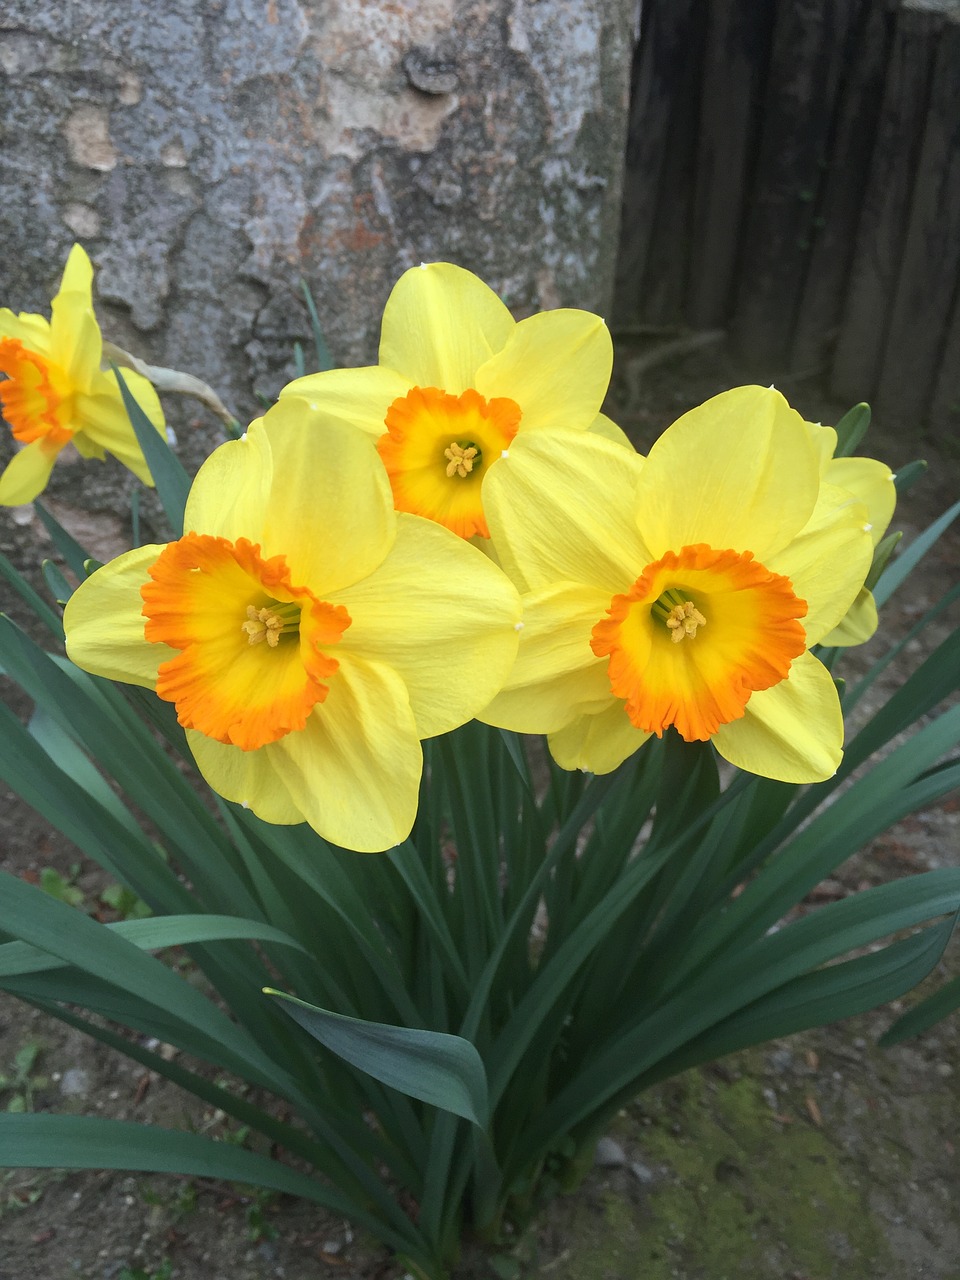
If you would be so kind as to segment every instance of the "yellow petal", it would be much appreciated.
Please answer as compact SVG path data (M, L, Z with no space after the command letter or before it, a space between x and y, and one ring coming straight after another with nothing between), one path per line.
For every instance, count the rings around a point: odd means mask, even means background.
M50 323L46 318L40 315L25 313L15 314L7 308L0 308L0 337L10 337L22 342L30 351L49 357L51 344Z
M605 706L611 696L606 660L595 657L590 643L592 630L609 605L609 595L596 587L562 583L525 595L523 619L518 656L502 690L478 716L483 722L519 732L531 733L554 732L566 725L577 712Z
M872 541L875 547L882 538L892 518L896 501L896 492L893 473L887 465L874 459L852 457L832 459L827 466L824 479L831 484L849 490L866 506Z
M273 480L274 460L268 434L263 428L263 419L257 419L250 427L242 439L227 442L214 450L201 465L188 495L184 516L184 530L226 538L232 542L242 537L262 545L264 516Z
M804 421L775 390L748 386L722 393L684 415L665 432L651 448L638 487L640 530L655 559L685 545L704 543L718 549L750 550L764 564L804 527L816 504L820 467Z
M16 452L0 477L0 506L17 506L31 503L45 488L54 464L62 446L51 449L45 440L41 438L32 442Z
M51 313L51 356L67 374L70 380L80 392L90 391L93 379L100 371L102 345L100 332L94 313L92 298L93 269L88 256L80 245L75 244L69 255L58 293L52 300Z
M324 420L336 420L360 428L378 438L384 433L386 412L393 401L406 395L413 385L409 379L387 367L370 366L361 368L336 369L295 379L280 391L280 402L293 398L307 402L312 410L319 412Z
M422 759L415 721L401 678L387 668L344 654L336 679L332 680L328 699L310 716L306 728L264 748L274 768L281 774L292 801L312 827L329 842L360 852L381 852L401 842L409 834L416 814Z
M264 821L279 825L294 825L305 821L304 816L296 806L284 784L282 771L277 769L265 749L245 751L233 745L220 743L194 730L187 729L186 738L201 773L212 789L224 798L246 806Z
M627 588L652 558L639 536L636 523L636 492L644 463L640 456L589 432L520 433L485 479L483 491L484 510L504 569L522 589L538 589L561 581L588 584L605 590L608 596Z
M474 387L487 398L507 396L521 408L520 431L560 428L586 430L595 420L607 390L613 361L612 340L602 319L586 311L563 309L539 313L518 323L503 348L478 370Z
M221 446L199 471L187 509L189 517L208 526L217 522L217 507L230 504L230 516L220 517L220 524L230 528L220 536L245 536L260 545L264 556L284 555L293 584L308 587L321 598L368 575L383 561L395 538L396 519L388 480L370 437L340 422L326 421L294 397L277 404L252 425L245 440ZM238 486L238 506L234 509L222 487L225 476L232 476ZM269 484L257 482L265 452L273 458ZM218 456L227 449L231 452L221 461Z
M397 539L383 563L364 580L327 597L331 603L345 605L352 619L337 650L392 667L405 681L420 739L446 732L470 720L498 691L516 656L521 603L515 589L499 568L481 552L436 523L402 513L397 518Z
M384 310L378 363L406 377L414 386L433 387L457 395L473 385L478 370L492 355L503 347L515 326L509 311L494 292L473 274L449 263L432 263L406 271L391 293Z
M548 744L552 757L562 768L600 774L610 773L638 749L651 735L634 727L626 713L623 702L617 699L600 712L580 716L558 732L548 736Z
M818 460L821 476L823 476L827 466L832 461L838 440L837 434L834 428L820 424L805 422L809 439L815 450Z
M720 726L712 739L723 758L742 769L761 776L798 784L821 781L833 776L842 758L843 724L839 699L829 672L809 652L794 661L788 678L772 688L751 695L742 719Z
M89 393L77 393L74 399L74 413L69 425L77 434L74 441L85 456L103 456L102 449L112 454L145 484L152 487L153 480L128 415L114 373L103 374L98 371L91 381ZM159 434L163 434L165 429L164 417L154 388L148 380L131 370L124 370L123 375L129 390Z
M816 508L805 528L788 546L765 562L766 567L789 578L796 595L807 602L808 612L802 620L809 646L822 642L822 636L835 627L855 599L870 567L872 556L872 545L867 529L866 508L846 491L824 483L820 489Z
M148 571L165 548L160 545L147 545L124 554L98 570L78 587L67 604L64 615L68 655L75 664L92 674L152 688L156 685L157 669L161 663L175 656L177 651L164 644L148 643L145 638L140 589L149 579Z
M878 624L878 616L876 604L872 594L866 587L862 587L853 603L835 628L820 639L819 643L825 646L846 647L863 643L870 639L876 631Z
M635 446L624 431L610 418L601 413L594 420L589 427L588 431L603 437L626 448L632 452L636 452Z

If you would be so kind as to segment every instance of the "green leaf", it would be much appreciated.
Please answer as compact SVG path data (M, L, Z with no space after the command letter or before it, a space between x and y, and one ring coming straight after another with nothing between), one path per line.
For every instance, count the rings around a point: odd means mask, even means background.
M903 532L899 530L885 536L876 547L871 565L864 584L867 590L872 590L880 579L903 536Z
M905 994L932 972L942 955L955 925L953 917L871 953L798 976L713 1027L702 1036L692 1041L654 1073L658 1079L746 1047L860 1014ZM954 997L960 1001L960 986Z
M472 1043L458 1036L355 1019L317 1008L284 993L267 988L266 993L281 1000L287 1013L328 1049L373 1077L405 1094L485 1127L489 1109L486 1074L480 1056Z
M960 1007L960 976L957 976L933 995L921 1002L896 1021L880 1038L879 1043L882 1047L889 1047L909 1038L920 1034Z
M310 319L315 349L318 373L334 369L335 365L324 336L313 297L307 282L301 278L301 290L305 299Z
M68 567L81 581L86 577L85 564L89 559L89 553L63 527L38 499L34 503L34 509L53 540L54 544Z
M931 549L957 516L960 515L960 500L951 506L941 517L934 522L893 560L888 566L873 589L874 597L878 607L885 603L906 579L923 556Z
M185 503L190 487L190 478L168 444L165 436L157 431L128 389L122 374L116 366L111 365L118 382L126 410L156 486L158 495L174 534L178 537L182 536Z
M895 486L898 494L903 494L927 472L928 464L923 460L914 460L903 467L897 472L894 478Z
M48 629L60 644L64 641L64 631L60 617L15 568L8 558L0 551L0 574Z
M411 1243L341 1193L274 1160L227 1143L217 1142L201 1135L119 1120L42 1113L22 1116L0 1115L0 1167L102 1169L180 1174L229 1180L288 1193L308 1200L361 1223L398 1248L407 1250Z
M849 410L836 425L838 441L835 453L835 457L847 457L853 454L856 448L863 438L869 426L871 419L871 410L867 403L861 402Z
M276 943L304 951L300 944L281 931L265 923L222 916L196 914L120 921L102 926L145 951L157 951L168 947L227 940L251 940ZM47 971L69 966L68 960L22 941L16 941L0 945L0 978Z

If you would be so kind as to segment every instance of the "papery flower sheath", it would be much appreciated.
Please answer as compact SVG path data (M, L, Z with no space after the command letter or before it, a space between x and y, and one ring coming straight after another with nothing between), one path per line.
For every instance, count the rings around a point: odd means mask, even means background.
M608 773L649 738L673 727L686 741L711 740L722 757L750 772L795 783L831 777L842 757L842 721L837 693L827 669L807 650L835 628L859 592L871 562L872 546L866 507L852 492L821 479L820 459L809 427L772 388L744 387L720 395L682 417L656 442L646 460L591 436L535 435L518 443L490 481L484 497L499 561L523 592L524 622L518 659L503 690L479 718L507 729L548 733L551 752L562 767Z
M59 289L52 302L50 322L39 316L0 309L0 374L7 375L0 383L0 406L16 440L22 445L0 477L0 506L30 503L45 487L57 457L66 445L73 444L83 457L103 460L109 451L149 486L152 478L126 412L115 374L101 371L102 339L92 305L92 265L81 245L74 245L68 258ZM129 390L158 432L164 431L164 417L153 385L139 374L126 369L123 376Z
M470 272L448 263L435 263L408 270L396 284L385 306L378 366L333 370L300 378L285 387L280 397L302 397L328 416L352 424L374 437L391 482L396 508L433 519L464 538L489 536L482 498L483 484L518 435L562 429L595 432L632 447L617 426L599 413L611 373L613 353L608 329L598 316L571 308L542 312L517 323L494 292Z
M517 592L499 568L478 550L428 520L394 511L388 481L369 438L338 422L323 424L292 399L271 409L241 440L221 445L201 467L187 501L184 536L171 544L140 547L103 567L77 589L65 611L68 655L91 673L154 688L160 697L174 703L199 769L214 790L276 824L306 822L334 843L363 852L383 851L407 837L415 817L422 762L420 739L446 732L467 721L494 696L516 655L520 611Z

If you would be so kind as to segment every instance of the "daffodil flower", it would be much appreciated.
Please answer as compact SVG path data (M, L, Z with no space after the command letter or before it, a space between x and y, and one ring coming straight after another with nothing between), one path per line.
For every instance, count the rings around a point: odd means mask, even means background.
M489 536L482 498L483 487L518 435L548 433L557 428L595 432L632 447L618 427L599 413L611 373L613 353L609 333L600 317L573 308L542 312L517 323L495 293L469 271L444 262L408 270L396 284L385 306L378 366L333 370L297 379L284 388L280 396L303 398L332 418L349 423L373 436L390 479L397 509L433 519L464 538Z
M496 692L516 656L519 596L502 572L481 552L429 521L394 510L387 478L370 439L341 423L322 423L295 401L287 401L253 424L244 439L220 446L201 467L187 501L184 536L174 543L141 547L106 565L80 586L67 605L64 621L71 660L95 674L154 688L160 697L173 703L201 772L215 791L275 824L309 823L325 838L356 851L382 851L407 837L415 815L422 761L420 739L447 732L471 718Z
M808 650L837 625L858 593L872 558L866 506L847 490L821 480L819 456L804 422L776 391L745 386L716 397L683 417L664 433L645 460L596 437L542 433L518 442L486 486L485 504L499 560L523 592L524 624L517 662L502 691L479 718L520 732L546 732L554 759L563 767L608 773L649 738L674 727L686 741L711 740L724 758L748 772L792 782L813 782L833 775L842 756L842 720L837 692L828 671Z
M81 245L74 245L68 258L59 290L52 302L50 322L39 316L0 309L0 371L7 378L0 382L0 406L16 440L25 446L15 455L0 477L0 506L30 503L45 487L57 457L66 445L73 444L83 457L102 459L111 452L146 485L152 485L151 476L125 409L115 374L101 371L102 340L92 305L92 265ZM129 390L159 432L164 430L164 416L151 382L131 370L123 374Z

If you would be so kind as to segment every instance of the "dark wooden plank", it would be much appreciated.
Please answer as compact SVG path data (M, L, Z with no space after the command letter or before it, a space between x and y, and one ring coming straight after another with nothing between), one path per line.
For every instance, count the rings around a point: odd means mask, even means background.
M737 350L764 367L785 364L801 295L829 141L847 34L860 0L838 0L827 6L820 0L784 0L777 10L755 184L744 229L738 269L739 285L732 334Z
M627 150L614 321L620 328L662 322L662 298L675 274L685 275L684 244L668 240L664 220L675 216L677 199L691 201L692 163L678 165L678 152L688 134L691 105L699 101L699 62L696 50L702 43L703 22L699 20L704 0L661 0L643 6L640 44L636 53ZM686 139L687 153L693 153L694 137Z
M887 334L876 400L878 412L888 420L917 424L923 420L933 399L934 385L960 271L960 23L946 20L939 34L921 150L914 181L908 227Z
M836 341L853 258L858 224L878 127L884 84L894 28L897 0L863 0L850 28L823 186L814 221L812 243L795 323L789 363L793 371L807 371L822 366L827 360L830 345Z
M947 328L929 416L929 425L943 436L950 436L955 440L960 439L960 282L957 281L951 319Z
M914 180L926 113L936 34L942 20L928 11L906 6L898 13L885 84L883 102L862 209L846 301L835 353L831 378L832 391L848 402L873 398L879 380L889 317L896 292Z
M634 56L631 77L631 94L623 186L620 238L615 282L614 325L621 329L635 328L640 322L642 286L656 206L656 196L665 155L671 100L669 88L658 68L658 48L661 37L661 6L652 3L642 10L640 38Z
M770 56L775 10L769 0L710 0L708 7L701 100L689 278L686 310L689 323L696 328L710 328L726 324L732 302L741 224L755 166L760 126L760 112Z
M672 0L666 7L678 25L674 29L675 41L666 56L673 88L673 99L668 128L666 155L661 173L656 210L643 284L643 317L649 325L683 324L692 231L693 201L696 167L706 0ZM688 16L681 24L681 14L685 9Z

